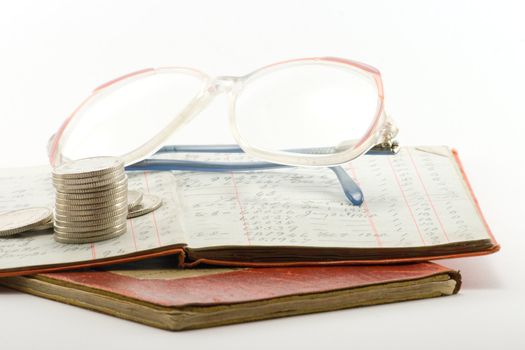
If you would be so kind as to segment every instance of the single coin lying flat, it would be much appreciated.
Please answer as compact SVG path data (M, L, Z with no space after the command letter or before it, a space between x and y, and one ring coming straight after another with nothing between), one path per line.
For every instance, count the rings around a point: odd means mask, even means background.
M31 228L31 231L42 231L46 230L53 229L54 225L54 221L52 218L47 222L45 223Z
M133 218L147 214L159 208L162 204L162 199L156 195L148 194L144 194L142 200L139 205L135 206L135 207L128 211L127 219Z
M127 194L128 204L128 209L130 210L140 205L143 199L143 193L139 191L131 190L129 190Z
M27 231L31 230L52 220L52 210L46 207L34 207L16 210L15 210L0 214L0 237L4 237Z

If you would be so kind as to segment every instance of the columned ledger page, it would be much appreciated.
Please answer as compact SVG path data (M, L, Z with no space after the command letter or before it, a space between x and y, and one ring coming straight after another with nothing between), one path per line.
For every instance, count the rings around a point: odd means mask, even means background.
M365 196L365 202L359 207L351 205L345 198L336 177L328 168L288 168L279 170L229 173L165 172L129 172L129 188L160 195L163 201L161 208L151 214L128 220L128 230L124 235L111 240L89 244L69 245L53 241L52 231L28 232L0 239L0 270L83 262L134 254L175 245L187 245L192 248L231 246L294 246L348 248L419 247L487 239L491 238L449 148L444 147L404 148L395 156L363 156L343 167L360 184ZM54 206L54 191L49 167L4 170L0 174L0 212L32 206ZM254 161L242 154L164 154L157 156L187 159L233 161Z
M447 147L421 147L417 148L403 148L396 156L364 155L343 167L361 187L365 197L364 205L357 207L348 203L334 174L327 168L292 168L262 172L228 173L194 173L190 176L184 173L174 173L182 210L182 222L190 248L234 245L252 246L360 247L365 248L426 246L483 239L489 239L489 235L451 152ZM187 153L183 159L218 160L248 160L244 155L200 155Z
M0 238L0 270L26 267L90 261L127 255L171 245L184 243L185 239L177 217L177 207L174 194L173 177L168 173L128 173L128 188L161 196L164 204L152 214L128 220L127 232L117 238L106 241L86 244L64 244L55 242L51 230L21 233L12 237ZM22 208L38 206L54 207L54 190L51 178L51 169L47 167L36 167L20 169L3 169L0 174L0 212Z

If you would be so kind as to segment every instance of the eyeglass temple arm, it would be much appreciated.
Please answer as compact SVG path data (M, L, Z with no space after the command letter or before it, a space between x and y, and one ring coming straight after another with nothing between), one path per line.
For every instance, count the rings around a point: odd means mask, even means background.
M148 159L125 167L129 171L142 171L146 170L161 171L169 171L173 170L182 171L215 172L236 172L273 169L286 168L290 166L266 162L237 162L233 163L227 162L208 162L184 160L156 159ZM188 153L244 153L242 149L236 145L204 145L176 146L170 145L162 148L157 153L183 152ZM343 168L339 166L329 167L336 175L343 191L348 200L354 205L360 206L363 203L364 197L360 188L346 172Z
M241 147L235 144L230 145L226 144L224 145L167 145L158 150L156 153L171 153L175 152L190 153L244 153ZM376 145L365 154L369 155L388 155L397 154L399 145L398 145L397 141L393 141L389 144L382 143ZM306 153L330 153L334 151L334 147L320 147L316 148L308 148L288 150L289 152Z

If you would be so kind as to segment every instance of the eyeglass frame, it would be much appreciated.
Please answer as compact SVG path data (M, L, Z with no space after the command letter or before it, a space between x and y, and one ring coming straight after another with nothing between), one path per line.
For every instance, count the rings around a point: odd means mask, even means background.
M385 113L383 85L379 70L366 64L342 58L332 57L315 57L295 59L276 63L263 67L243 76L221 76L213 78L193 68L177 67L148 68L121 76L97 87L75 110L62 124L58 130L50 139L48 145L48 154L51 165L55 166L69 160L61 153L61 143L67 140L68 135L67 128L78 112L102 91L117 84L140 78L145 75L174 72L194 75L203 80L204 87L196 97L160 132L140 147L121 157L127 165L127 170L181 170L188 169L189 164L183 164L178 161L154 159L145 159L152 154L178 151L191 152L210 152L215 153L225 150L236 153L244 152L266 162L252 162L235 166L218 163L195 162L191 167L194 171L249 171L290 166L329 167L336 175L349 201L356 206L362 204L364 197L360 189L340 165L348 162L365 153L374 154L395 154L398 150L398 144L395 139L398 130L391 118ZM304 64L320 64L335 65L352 69L357 69L371 77L377 86L378 101L375 115L365 135L358 140L348 140L334 147L321 147L297 150L279 151L272 151L257 147L244 139L238 129L235 111L237 97L246 83L262 74L268 74L275 70ZM238 145L216 146L162 146L166 139L179 128L190 121L220 93L228 93L230 98L229 107L229 119L231 132ZM332 152L342 149L337 153Z

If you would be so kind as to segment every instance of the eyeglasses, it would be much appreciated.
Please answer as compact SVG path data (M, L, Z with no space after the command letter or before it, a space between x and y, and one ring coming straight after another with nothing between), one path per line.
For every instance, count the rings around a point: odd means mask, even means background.
M340 58L325 57L290 60L267 66L241 77L223 76L212 78L197 70L178 67L147 69L132 73L108 82L95 89L65 121L49 141L48 150L51 166L57 166L69 160L101 155L120 156L131 170L249 171L287 166L329 167L337 176L348 199L354 204L362 204L363 196L359 188L339 165L346 163L365 153L378 154L391 154L397 152L397 128L384 111L382 79L378 70L365 64ZM238 145L226 146L162 146L174 132L193 118L221 93L229 95L229 116L231 132ZM180 161L147 158L158 152L243 152L265 162L252 162L239 164Z

